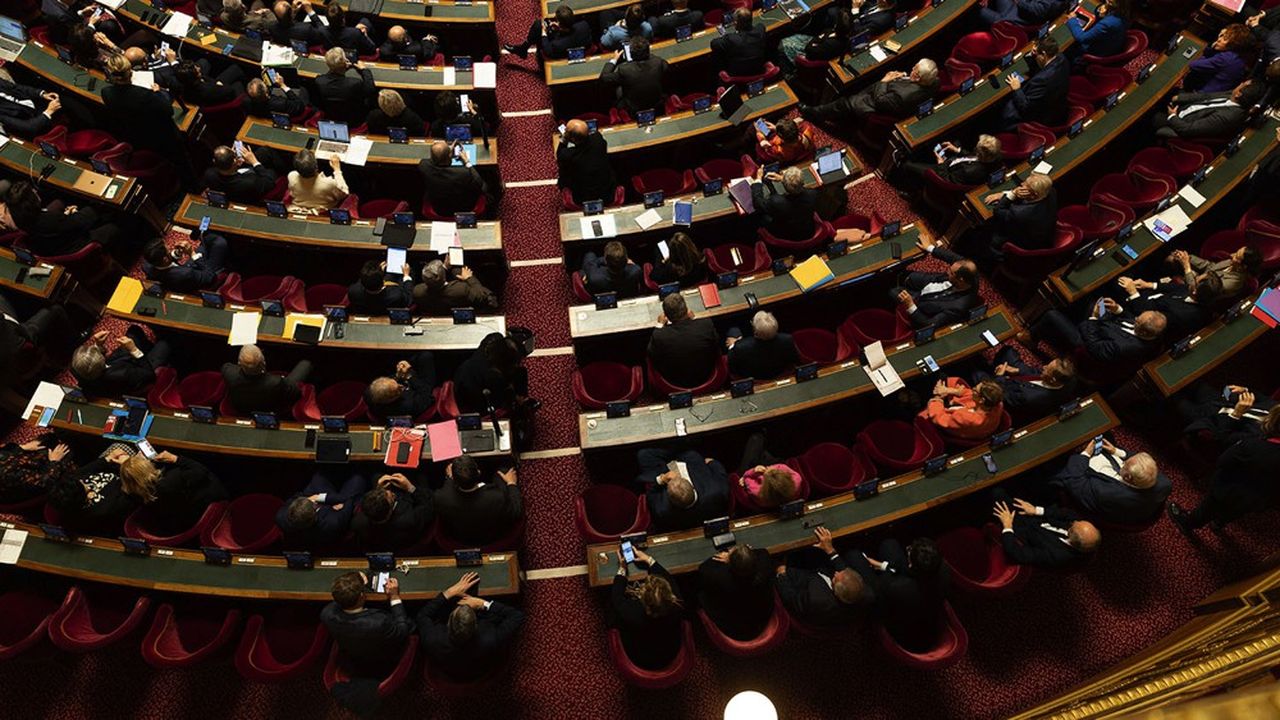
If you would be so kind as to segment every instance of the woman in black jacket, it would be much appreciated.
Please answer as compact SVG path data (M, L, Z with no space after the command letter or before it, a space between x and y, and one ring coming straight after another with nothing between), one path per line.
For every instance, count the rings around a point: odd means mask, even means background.
M130 456L124 445L114 445L102 456L79 468L74 477L60 479L50 488L48 502L59 515L61 524L72 532L95 535L114 536L121 533L125 519L143 503L143 499L127 492L121 480L120 467Z
M623 646L629 659L638 666L650 670L657 670L667 667L674 660L683 642L684 608L678 589L667 570L646 553L637 548L635 552L636 563L646 569L648 574L645 578L632 582L627 579L628 565L618 553L619 570L615 576L611 590L611 625L620 631Z
M649 278L658 285L677 283L682 287L691 287L702 283L707 278L707 264L704 255L696 246L689 235L678 231L667 243L668 256L664 258L660 249L655 251L656 257Z
M132 456L121 464L120 471L123 489L130 494L143 499L162 528L176 532L184 530L195 524L211 503L227 499L228 494L221 482L210 470L197 461L165 451L157 454L153 461L140 454Z

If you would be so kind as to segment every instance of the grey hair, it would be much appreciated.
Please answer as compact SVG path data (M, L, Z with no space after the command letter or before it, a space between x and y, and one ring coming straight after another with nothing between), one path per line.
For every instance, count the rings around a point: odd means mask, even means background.
M938 67L935 61L928 58L921 58L912 69L916 72L919 83L926 86L932 86L938 83Z
M986 134L980 134L975 145L975 153L978 159L983 162L995 162L1001 158L1002 150L1002 145L1000 139L994 136Z
M779 329L779 325L776 318L772 313L765 311L758 311L752 318L751 322L754 337L763 340L771 340L777 336Z
M446 280L446 268L442 261L437 259L429 262L423 267L421 275L423 282L433 289L443 286Z
M783 170L782 175L782 181L784 189L788 194L794 194L798 193L804 189L804 177L802 171L797 167L792 166Z
M71 368L77 378L93 380L98 378L105 372L106 360L103 350L97 344L88 344L80 347L75 350L71 359Z

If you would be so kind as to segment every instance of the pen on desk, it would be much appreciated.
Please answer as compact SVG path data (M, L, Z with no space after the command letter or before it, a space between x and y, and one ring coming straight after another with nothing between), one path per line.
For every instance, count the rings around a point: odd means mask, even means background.
M167 316L167 305L163 299L161 304L162 308L162 313Z
M83 420L82 415L80 410L76 410L77 422L79 424L83 424Z

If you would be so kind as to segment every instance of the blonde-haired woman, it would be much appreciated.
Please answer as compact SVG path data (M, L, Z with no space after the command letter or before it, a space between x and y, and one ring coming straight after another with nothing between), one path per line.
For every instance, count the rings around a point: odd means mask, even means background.
M168 451L158 453L152 460L139 453L125 460L120 467L121 490L141 500L148 508L157 525L155 529L164 532L179 532L192 526L202 515L210 503L227 499L228 495L220 480L205 465L186 457L179 457Z
M657 670L667 667L679 652L683 639L684 608L678 589L667 570L645 552L635 547L635 563L647 571L646 577L633 581L628 580L628 565L618 551L618 572L615 576L611 591L611 623L620 633L628 658L638 666L651 670Z

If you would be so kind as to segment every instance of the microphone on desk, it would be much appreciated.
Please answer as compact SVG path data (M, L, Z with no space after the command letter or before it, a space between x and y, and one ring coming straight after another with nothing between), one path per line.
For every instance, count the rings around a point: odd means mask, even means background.
M486 411L493 426L496 438L501 438L503 434L496 416L496 411L491 398L491 391L486 388L481 391L485 399Z

